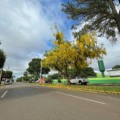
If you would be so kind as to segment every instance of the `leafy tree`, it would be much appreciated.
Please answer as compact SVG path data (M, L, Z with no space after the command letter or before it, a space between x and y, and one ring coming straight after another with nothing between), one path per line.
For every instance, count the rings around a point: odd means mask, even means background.
M42 74L48 74L50 72L50 68L48 67L42 67Z
M92 59L97 58L99 58L106 54L105 50L106 49L102 47L104 46L98 46L97 43L96 39L95 34L91 34L87 33L81 36L76 39L76 44L74 45L69 42L64 40L64 35L63 33L58 31L58 28L56 32L54 35L55 36L54 45L55 47L46 54L46 58L44 60L44 65L48 65L51 68L57 70L63 75L67 78L69 77L69 73L68 72L70 68L75 69L78 73L81 69L82 68L88 67L91 63Z
M28 76L28 72L26 70L24 73L24 77L27 77Z
M15 81L20 82L26 82L31 81L33 76L22 76L16 79L18 80Z
M73 68L77 69L78 73L81 69L82 68L84 68L90 66L88 65L92 63L92 59L97 58L95 59L102 58L104 54L105 55L106 55L106 51L104 47L102 45L98 46L100 45L97 45L97 42L95 34L86 33L82 35L76 39L76 44L73 48L71 54L71 55L73 58L72 63L73 61Z
M10 78L8 79L12 78L13 72L11 71L6 71L6 78Z
M96 73L94 72L93 68L89 67L85 68L84 67L81 71L83 72L80 72L80 76L83 77L96 77Z
M57 79L61 78L60 74L56 73L58 74L48 75L47 80Z
M85 22L85 24L82 30L82 31L79 32L74 34L75 36L75 37L81 33L85 33L83 32L86 31L86 27L89 32L93 31L98 31L100 36L105 35L106 35L107 38L110 38L111 42L115 42L116 40L116 28L118 31L120 35L120 9L118 12L116 7L118 3L120 6L120 0L72 0L74 1L70 0L68 2L62 5L63 6L62 10L67 14L69 18L77 21L77 24L78 26L80 21ZM72 28L76 28L76 25L73 25Z
M87 78L88 77L96 77L96 74L93 69L94 68L88 67L84 68L83 68L78 71L75 70L77 69L70 69L69 72L70 78L83 77Z
M1 85L2 72L2 68L4 67L5 59L6 61L6 56L3 50L0 49L0 83Z
M28 76L28 72L26 70L23 74L23 81L27 81L26 82L30 81L30 76Z
M16 82L22 82L23 78L24 77L21 77L17 78Z
M13 72L11 71L3 71L2 78L5 78L9 79L13 77Z
M116 66L112 67L112 69L120 69L120 65L114 65Z
M69 56L71 54L69 54L71 47L70 49L71 44L67 41L64 41L64 35L61 31L60 33L56 28L56 33L54 35L55 39L54 44L55 48L50 51L47 52L46 57L43 62L43 63L47 65L51 68L57 70L62 74L67 77L68 75L68 69L70 65L70 61Z
M23 81L27 82L30 81L30 77L28 76L24 76L23 79Z
M3 50L0 49L0 69L3 68L6 58L6 56Z
M41 64L40 66L41 59L39 58L33 58L31 62L29 62L29 68L27 70L29 73L35 75L35 76L39 76L40 72ZM47 74L50 70L48 67L42 67L42 74Z
M33 58L31 62L29 62L29 68L26 70L31 74L38 74L39 76L40 70L40 66L41 68L40 64L41 60L40 58Z
M53 82L52 81L52 80L57 79L58 79L58 82L61 83L61 80L60 79L62 78L60 74L58 73L52 75L48 75L46 82L49 83Z

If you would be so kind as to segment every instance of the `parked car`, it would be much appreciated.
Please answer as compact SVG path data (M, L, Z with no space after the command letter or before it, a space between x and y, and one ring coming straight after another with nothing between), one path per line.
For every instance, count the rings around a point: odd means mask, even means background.
M6 79L5 81L5 85L7 85L12 84L12 80L10 79Z
M37 83L41 82L40 81L39 78L36 82Z
M76 79L71 79L69 80L70 84L74 84L87 85L88 81L88 79L86 78L74 78Z
M33 79L29 80L29 83L35 83L35 80L31 80Z

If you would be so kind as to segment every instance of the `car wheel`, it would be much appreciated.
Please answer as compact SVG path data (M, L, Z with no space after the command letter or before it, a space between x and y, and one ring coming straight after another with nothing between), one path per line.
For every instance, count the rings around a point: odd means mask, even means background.
M67 83L70 85L71 85L71 82Z
M87 85L87 82L85 82L84 85Z
M82 85L82 82L80 81L79 80L79 84Z

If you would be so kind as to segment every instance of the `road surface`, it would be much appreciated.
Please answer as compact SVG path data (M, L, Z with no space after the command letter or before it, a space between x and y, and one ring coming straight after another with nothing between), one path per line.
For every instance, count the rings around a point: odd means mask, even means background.
M0 120L120 120L120 96L106 95L79 92L66 90L54 89L45 87L33 86L28 85L19 83L15 83L12 85L8 85L4 88L0 88Z

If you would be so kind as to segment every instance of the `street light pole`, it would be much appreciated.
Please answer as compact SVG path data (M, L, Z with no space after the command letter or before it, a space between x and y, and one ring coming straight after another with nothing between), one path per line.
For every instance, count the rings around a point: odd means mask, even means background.
M1 67L0 72L0 84L1 84L2 72L3 72Z
M40 65L40 80L42 77L42 60L41 58Z

